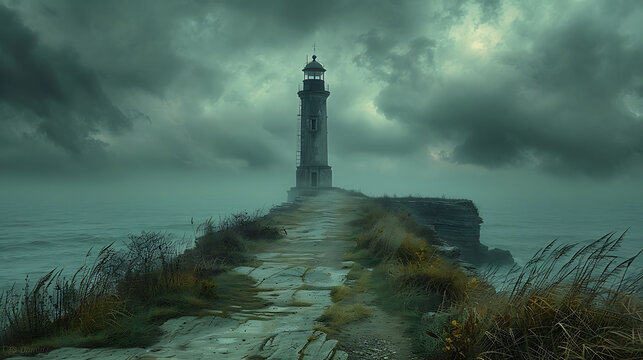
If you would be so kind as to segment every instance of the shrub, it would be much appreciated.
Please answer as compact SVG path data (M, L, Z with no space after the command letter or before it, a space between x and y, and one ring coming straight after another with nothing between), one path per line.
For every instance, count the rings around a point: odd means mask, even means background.
M197 283L197 279L193 272L183 266L183 258L179 256L180 245L172 240L167 234L143 232L139 235L129 235L129 241L126 245L127 251L119 254L118 260L121 266L114 269L122 276L118 281L118 293L124 298L135 298L145 302L154 298L160 293L194 287Z
M263 216L260 210L253 213L243 212L236 213L220 219L218 224L214 224L211 219L200 225L201 230L205 233L219 232L224 231L232 231L248 239L277 239L281 234L277 228L270 226L267 218Z
M195 250L206 259L219 259L222 261L228 261L234 257L232 255L245 251L246 247L240 235L234 231L228 230L223 230L216 232L207 232L197 239L195 246Z
M224 262L237 262L243 258L240 254L248 249L246 243L250 240L270 240L278 238L282 235L278 229L269 225L268 220L257 212L251 214L244 212L238 213L221 219L217 225L210 219L199 226L197 230L201 235L197 238L194 251L191 255L207 259L218 259Z

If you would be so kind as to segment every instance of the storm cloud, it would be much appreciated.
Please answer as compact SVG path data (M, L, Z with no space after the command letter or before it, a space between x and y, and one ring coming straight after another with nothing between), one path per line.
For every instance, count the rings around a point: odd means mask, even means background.
M329 101L329 133L331 164L336 157L338 167L353 158L404 162L419 157L434 165L477 166L489 169L526 169L564 177L612 178L640 173L643 163L643 45L639 27L643 19L643 9L638 1L611 1L543 2L490 0L452 1L327 1L317 8L300 1L61 1L6 2L0 9L0 163L15 173L43 167L66 172L94 166L129 168L250 170L272 168L290 170L294 160L297 100L296 93L305 56L316 42L319 59L326 65L331 94Z
M36 34L24 26L18 16L4 6L0 6L0 104L6 106L2 119L4 131L10 131L13 121L22 121L34 124L36 130L54 143L73 153L80 153L85 148L95 146L100 142L90 135L101 130L117 132L130 128L130 122L106 96L95 73L80 63L77 55L73 50L63 49L52 49L40 43ZM11 112L21 112L12 117Z
M643 80L643 64L643 42L627 24L641 18L641 11L629 13L624 3L587 4L555 19L547 26L534 26L532 21L516 18L511 22L502 42L470 40L470 55L459 49L445 49L445 52L464 52L459 59L436 64L432 61L434 48L425 49L418 55L413 41L383 40L369 33L359 38L366 49L355 60L370 59L371 70L386 82L377 97L378 108L387 116L426 134L441 159L458 163L475 164L491 168L530 164L558 174L581 174L593 177L609 177L641 165L643 126L640 112L631 108L632 103L641 103L640 87ZM492 43L495 49L485 49Z

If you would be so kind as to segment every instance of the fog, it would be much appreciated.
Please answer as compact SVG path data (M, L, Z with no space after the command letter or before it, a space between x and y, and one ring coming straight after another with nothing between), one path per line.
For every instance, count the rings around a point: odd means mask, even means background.
M301 68L314 49L328 71L329 155L336 186L364 191L368 195L420 195L470 198L485 207L500 204L560 203L569 204L600 203L609 209L625 202L643 203L643 117L643 44L638 29L643 13L638 1L523 2L519 1L384 1L368 6L359 2L330 1L314 11L299 1L220 1L216 2L126 1L60 1L0 1L0 157L2 198L19 201L77 197L82 199L216 201L217 197L236 199L248 207L269 206L285 199L285 190L294 184L298 84L302 81Z

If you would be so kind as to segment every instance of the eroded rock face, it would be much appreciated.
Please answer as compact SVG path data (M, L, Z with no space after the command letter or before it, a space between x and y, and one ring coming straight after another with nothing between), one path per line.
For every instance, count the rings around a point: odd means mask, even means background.
M419 224L432 228L436 232L440 240L447 245L454 246L459 249L459 259L478 265L491 263L496 264L510 264L514 262L510 252L506 250L496 249L489 250L487 246L480 243L480 225L483 221L479 215L478 210L474 203L470 200L434 198L422 198L409 197L405 198L388 198L383 200L385 206L395 209L408 211ZM457 256L457 252L451 248L448 252L451 256Z

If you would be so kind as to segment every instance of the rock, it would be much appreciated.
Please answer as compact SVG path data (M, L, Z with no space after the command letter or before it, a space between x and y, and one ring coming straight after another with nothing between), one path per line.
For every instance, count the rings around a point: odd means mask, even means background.
M342 351L338 350L334 353L334 354L332 358L329 360L347 360L348 358L348 354Z
M275 268L263 267L258 268L250 274L254 278L260 279L263 274L263 279L261 279L259 284L261 287L268 288L282 289L287 288L296 288L302 284L302 277L307 270L306 267L300 266L295 267L290 267L283 269L276 268L279 269L274 272Z
M514 260L510 252L511 251L500 249L495 248L488 251L488 258L490 263L506 265L510 265L514 263Z
M449 246L457 247L460 252L459 258L477 265L490 263L499 264L513 264L513 259L507 250L488 249L488 247L480 243L480 225L483 221L479 215L477 207L471 200L435 198L423 198L407 197L405 198L386 198L381 200L384 206L396 210L407 211L429 233L433 232L440 240ZM452 251L447 254L454 255Z
M300 354L304 356L299 359L306 360L329 359L332 358L337 344L337 340L327 340L325 333L318 331L313 334L308 343L300 353Z
M254 267L242 266L236 268L234 268L233 271L246 275L247 275L255 269Z
M312 306L319 306L324 308L332 305L332 301L330 295L331 290L297 290L293 295L291 299L295 302L308 303L312 303Z
M311 269L305 273L303 277L305 284L317 287L330 287L339 286L343 284L346 278L346 274L348 273L348 269L343 268L341 270L324 267L320 267Z
M298 360L300 357L300 350L302 350L307 343L308 339L313 333L313 331L285 331L277 334L268 339L261 348L261 355L265 357L269 360Z
M441 245L436 245L438 246L433 246L437 249L438 254L444 257L452 259L457 259L460 255L460 249L457 247L453 246Z

